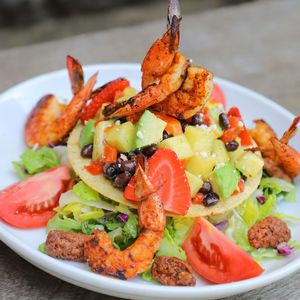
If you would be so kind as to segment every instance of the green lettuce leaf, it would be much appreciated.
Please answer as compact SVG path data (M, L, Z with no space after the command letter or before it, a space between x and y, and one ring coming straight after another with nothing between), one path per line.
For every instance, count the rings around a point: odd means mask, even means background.
M260 188L264 190L265 195L271 194L276 195L283 194L284 196L284 200L292 202L296 200L296 188L293 184L281 179L273 177L265 177L264 179L263 177L260 183Z
M73 219L68 217L60 211L58 213L51 218L48 222L47 226L47 230L48 232L52 230L61 230L67 232L75 231L76 232L81 231L81 223Z
M15 170L19 175L22 178L39 173L50 168L60 165L60 162L54 150L48 147L44 147L38 150L28 149L24 151L20 158L21 160L18 162L13 162Z
M157 253L157 256L173 256L183 260L186 260L186 255L184 251L180 246L176 244L174 240L171 236L168 229L166 228L164 231L163 239L162 240L159 249Z
M45 243L43 243L39 245L38 250L43 253L46 254L47 254L47 252L45 248Z
M187 237L193 226L195 219L193 218L185 218L175 217L173 218L174 238L174 242L178 245L182 245L182 244Z
M79 182L73 186L72 191L75 195L84 200L93 201L100 201L101 199L101 198L98 192L97 192L91 188L82 181Z

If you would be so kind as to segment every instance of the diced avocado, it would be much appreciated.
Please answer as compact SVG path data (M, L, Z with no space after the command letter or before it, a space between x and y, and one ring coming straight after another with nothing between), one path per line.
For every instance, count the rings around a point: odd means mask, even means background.
M206 152L210 153L212 150L213 144L216 138L213 132L207 128L198 127L192 126L187 126L185 130L185 135L188 141L189 142L194 153L199 152Z
M163 132L167 124L167 123L163 121L157 117L152 113L150 111L146 110L143 114L139 120L136 125L136 133L135 148L140 148L151 144L155 144L159 143L162 139Z
M117 99L116 98L116 102L121 102L125 101L134 96L138 93L137 92L133 87L126 87L123 92L123 96L122 96Z
M136 130L134 125L130 122L126 122L124 123L119 125L115 125L106 129L105 132L105 136L106 142L112 146L116 147L119 152L127 152L131 150L134 150L135 139L136 135Z
M229 158L228 153L223 142L220 140L215 140L213 146L213 153L215 156L215 160L217 164L224 163L225 163L229 162Z
M88 121L87 121L84 127L81 132L79 141L80 145L80 148L82 148L87 145L92 143L93 141L95 129L95 120L90 120Z
M238 170L250 179L256 176L262 169L264 165L262 158L251 152L245 152L235 163L235 165Z
M104 148L105 137L104 132L106 128L113 125L114 124L113 120L110 120L106 121L102 121L97 124L95 128L94 138L93 147L93 155L92 157L94 161L101 160L103 156Z
M191 192L191 196L194 197L198 192L202 186L203 184L203 180L198 176L196 176L191 173L187 171L185 171L186 175L188 179L189 184Z
M197 155L195 155L189 159L186 165L186 170L192 173L193 175L205 177L209 175L212 171L216 164L216 163L213 157L207 154L204 155L205 151L204 153Z
M189 158L193 156L193 152L184 134L166 139L159 143L158 146L160 148L167 148L173 150L177 155L180 160Z
M239 172L238 171L232 164L228 163L223 166L219 168L215 169L212 175L212 183L214 191L218 193L223 199L226 199L231 196L238 186L238 183L241 177Z
M237 160L245 153L244 148L245 147L241 146L241 141L239 137L236 141L239 143L239 147L234 151L230 152L228 152L229 158L230 156L230 161L231 163L235 163L236 159Z

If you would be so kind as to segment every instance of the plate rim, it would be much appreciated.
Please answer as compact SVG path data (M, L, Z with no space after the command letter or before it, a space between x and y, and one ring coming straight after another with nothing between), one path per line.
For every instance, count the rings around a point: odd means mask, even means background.
M41 269L54 276L77 285L74 281L79 281L75 278L77 274L83 274L80 279L81 286L98 292L110 294L112 292L124 293L134 297L147 295L155 297L181 299L184 298L218 298L228 296L245 292L265 286L281 279L295 272L300 269L300 258L296 258L285 265L265 275L237 282L222 284L210 284L206 286L192 287L169 287L157 285L146 285L129 281L124 281L99 275L87 270L78 269L76 266L63 264L58 260L48 256L35 249L23 243L12 234L5 230L2 220L0 223L0 239L10 248L20 256L32 264ZM285 108L266 97L246 87L228 80L218 77L214 77L215 81L221 85L238 90L242 93L256 98L260 101L272 107L273 109L278 110L288 118L292 120L295 116ZM8 100L6 98L25 85L40 81L66 73L66 68L38 75L23 81L9 88L0 94L0 104ZM104 63L102 64L96 64L84 65L84 71L94 71L96 68L102 70L115 68L117 69L124 68L138 71L141 65L137 63Z

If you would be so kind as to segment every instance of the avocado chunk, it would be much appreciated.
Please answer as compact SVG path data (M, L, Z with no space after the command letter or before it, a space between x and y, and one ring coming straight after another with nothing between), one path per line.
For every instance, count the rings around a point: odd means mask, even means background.
M87 145L93 143L94 134L95 130L95 120L89 120L85 125L81 132L79 141L80 145L80 148L82 148Z
M164 140L160 143L158 145L159 148L167 148L173 150L177 155L177 156L180 160L190 158L193 154L193 152L184 134L173 137Z
M232 194L236 189L238 185L238 183L241 177L239 172L238 171L232 164L228 163L223 166L219 168L215 169L212 175L212 181L213 189L224 199L226 199L232 195Z
M115 125L106 129L105 132L105 138L107 143L112 146L116 147L119 152L128 152L135 149L134 148L135 139L136 131L135 126L130 122L126 122L124 123L119 125Z
M148 145L155 144L159 143L162 140L163 132L167 124L167 123L163 121L154 115L154 114L147 110L145 110L145 111L139 120L136 125L136 131L135 148L140 148Z

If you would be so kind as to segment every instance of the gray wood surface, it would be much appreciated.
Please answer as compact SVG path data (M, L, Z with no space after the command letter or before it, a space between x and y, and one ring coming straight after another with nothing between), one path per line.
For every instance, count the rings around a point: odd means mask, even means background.
M199 14L184 16L183 20L181 49L186 56L192 57L195 64L200 64L207 67L217 75L244 85L257 91L271 98L296 114L300 114L300 0L294 0L277 1L273 0L266 0L239 6L228 7ZM81 59L83 64L107 62L140 62L152 41L160 35L165 27L165 21L147 23L134 27L122 28L84 35L52 42L25 47L0 51L0 92L15 84L38 74L64 67L65 55L69 53ZM112 297L97 294L66 283L47 274L34 267L15 254L0 241L0 299L117 299ZM279 282L260 289L227 299L233 300L242 299L300 299L300 271Z

